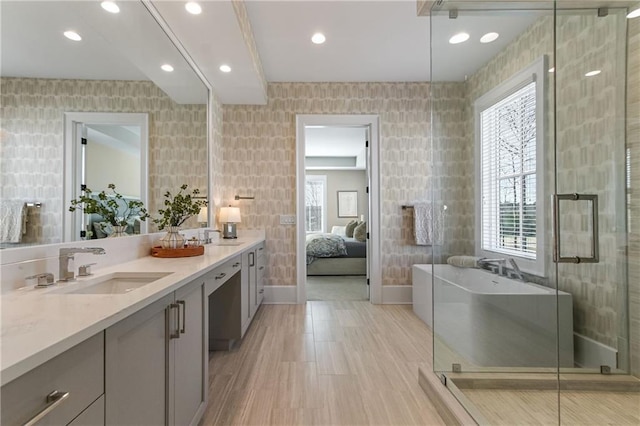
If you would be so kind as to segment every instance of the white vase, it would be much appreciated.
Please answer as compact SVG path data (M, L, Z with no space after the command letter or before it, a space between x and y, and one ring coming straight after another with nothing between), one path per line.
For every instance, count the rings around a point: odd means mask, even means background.
M124 231L126 230L126 226L122 226L114 225L113 227L112 225L113 231L108 237L111 238L117 237L128 236L128 234Z
M170 226L167 233L160 240L161 246L164 248L173 248L171 249L179 248L183 248L185 240L183 236L179 232L179 227L175 226Z

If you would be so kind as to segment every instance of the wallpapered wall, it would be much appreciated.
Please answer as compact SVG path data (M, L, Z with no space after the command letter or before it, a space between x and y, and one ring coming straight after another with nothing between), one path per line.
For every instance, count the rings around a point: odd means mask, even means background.
M322 175L326 176L327 182L327 203L326 207L327 213L327 232L331 232L332 226L345 225L355 218L338 218L338 208L337 191L358 191L357 204L357 220L360 220L361 214L368 218L368 209L367 202L368 198L366 193L367 179L366 171L362 170L307 170L305 175Z
M380 119L381 256L383 285L410 285L410 265L417 263L424 263L428 260L426 248L411 245L403 228L402 204L426 198L426 189L430 182L430 159L428 146L429 88L428 83L273 83L268 86L268 104L264 106L230 105L223 106L223 178L222 203L238 204L241 208L242 220L239 229L265 229L269 254L266 285L296 285L296 262L295 226L279 225L279 214L296 214L296 114L378 114ZM256 196L255 200L233 203L234 194Z
M155 213L162 205L164 192L186 183L192 188L206 189L207 166L206 161L206 105L178 105L150 81L59 80L53 79L2 78L1 108L2 114L0 145L0 166L1 200L13 199L42 202L42 209L29 209L28 231L24 243L54 243L62 241L63 155L63 112L124 112L149 114L149 211Z
M618 12L603 18L589 15L559 16L557 22L557 56L556 73L549 75L550 85L557 75L557 128L558 192L600 193L600 263L591 265L559 265L558 289L572 293L574 304L574 331L626 353L626 318L620 314L626 311L626 238L624 218L624 172L625 164L624 135L624 86L619 83L624 80L625 15ZM443 182L438 188L443 191L445 199L450 188L465 192L455 182L456 176L473 183L474 157L473 101L544 54L553 59L553 21L551 17L542 17L465 82L467 124L465 133L468 149L460 148L462 171L444 165L436 169ZM563 218L563 234L575 242L571 249L586 245L590 233L582 226L588 218L582 209L566 209ZM441 135L435 120L434 155L460 138L460 130L454 126L440 125ZM462 223L462 228L473 227L473 222L463 225L467 218L473 221L473 186L467 184L468 194L458 198L471 200L452 212L452 220ZM551 143L553 130L549 125L545 160L548 194L553 193L554 175L554 147ZM555 286L556 279L555 266L551 261L551 205L546 208L547 275ZM451 90L440 93L434 90L434 102L458 103ZM602 74L590 79L583 74L598 64L602 65ZM629 93L637 93L637 79L630 68ZM638 298L632 297L630 310L638 325ZM549 124L553 124L553 93L549 91L548 106ZM472 245L451 250L457 254L474 254ZM637 38L637 24L629 33L630 49ZM628 112L630 130L633 121L631 108ZM632 228L636 210L631 208L631 224ZM629 130L629 147L633 144L633 133ZM438 108L434 105L435 117L439 115Z

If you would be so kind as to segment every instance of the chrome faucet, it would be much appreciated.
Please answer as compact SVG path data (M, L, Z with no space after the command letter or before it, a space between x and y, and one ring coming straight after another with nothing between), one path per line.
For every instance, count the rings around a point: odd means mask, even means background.
M58 281L73 281L75 277L74 271L69 271L69 260L74 258L74 254L81 253L91 253L95 255L101 255L106 254L105 249L98 247L85 247L83 248L61 248L59 252L59 277Z
M498 258L494 259L481 259L479 262L483 263L496 264L498 268L498 270L497 274L501 276L503 275L504 269L506 266L507 259L503 258Z
M510 258L509 261L513 269L513 274L520 280L524 282L527 282L522 272L518 266L515 260L516 259Z

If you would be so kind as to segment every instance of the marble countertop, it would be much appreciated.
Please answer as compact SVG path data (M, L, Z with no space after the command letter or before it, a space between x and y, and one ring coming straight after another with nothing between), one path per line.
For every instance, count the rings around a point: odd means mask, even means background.
M73 282L56 284L50 288L38 289L32 286L16 290L2 295L1 305L0 360L0 386L5 384L47 361L159 299L169 294L189 282L207 273L231 258L264 241L264 237L247 236L234 240L241 245L210 244L205 246L205 253L201 256L182 258L157 258L149 256L94 271L94 275L80 278ZM64 287L81 286L86 281L114 272L161 272L171 274L127 293L119 294L71 294L62 292Z

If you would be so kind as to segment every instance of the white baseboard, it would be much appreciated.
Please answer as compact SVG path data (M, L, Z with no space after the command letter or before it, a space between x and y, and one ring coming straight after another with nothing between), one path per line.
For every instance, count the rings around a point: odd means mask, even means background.
M296 286L264 286L265 296L263 304L297 304L297 290ZM404 285L402 286L382 286L382 304L412 304L412 285Z
M413 304L412 293L412 285L406 285L398 286L394 285L392 286L382 286L382 304Z
M598 368L603 365L607 365L613 369L617 368L617 350L578 333L574 333L574 363L583 368Z
M264 286L264 295L265 295L263 303L268 304L297 304L297 286Z

